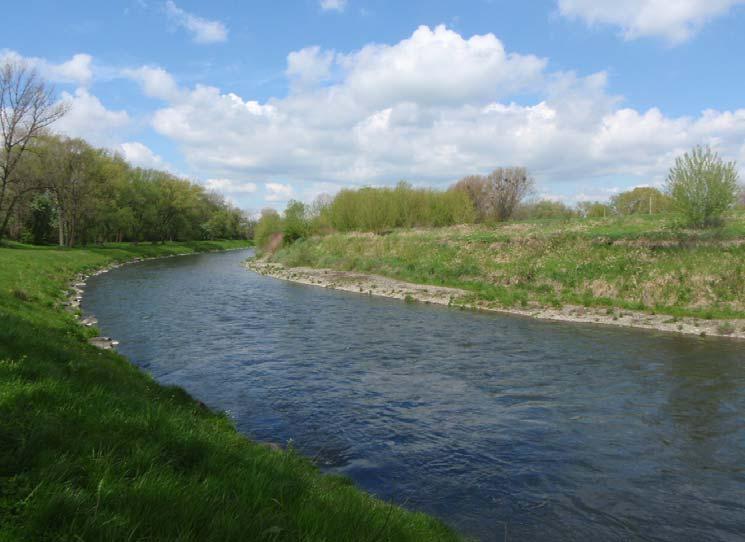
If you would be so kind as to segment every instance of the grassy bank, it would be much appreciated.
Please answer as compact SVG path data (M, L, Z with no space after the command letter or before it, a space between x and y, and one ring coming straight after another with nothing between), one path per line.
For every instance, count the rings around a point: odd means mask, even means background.
M299 241L275 253L270 259L290 267L302 266L372 273L410 282L459 288L469 291L467 302L506 308L580 306L652 312L678 317L689 316L706 319L721 318L745 318L745 213L730 216L725 226L716 230L682 230L676 227L673 217L661 215L624 217L603 219L576 219L504 223L496 226L473 225L421 230L397 230L387 235L361 234L336 234Z
M75 274L136 257L160 256L241 246L233 242L206 242L189 244L141 245L112 245L105 248L77 249L36 248L18 244L0 248L0 541L33 540L451 540L455 538L441 523L428 517L388 505L357 490L345 479L320 475L310 463L291 452L277 452L241 437L226 416L208 411L178 388L161 386L114 352L97 350L85 342L89 330L77 325L72 315L61 308L67 284Z

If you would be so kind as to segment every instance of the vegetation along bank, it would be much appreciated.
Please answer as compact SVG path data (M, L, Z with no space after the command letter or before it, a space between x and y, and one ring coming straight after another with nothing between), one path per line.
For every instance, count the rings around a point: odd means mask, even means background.
M119 244L73 250L10 243L0 249L0 486L0 540L384 540L453 540L457 537L435 519L387 504L354 488L346 478L320 475L310 462L291 451L277 451L242 437L225 414L211 412L179 388L161 386L114 351L95 348L86 341L98 331L78 324L74 314L64 308L67 287L75 276L127 260L247 246L245 241L198 241L189 243Z
M359 292L514 313L544 318L649 328L692 334L745 338L745 193L737 183L736 165L724 163L707 148L697 148L677 160L664 191L647 186L616 195L609 203L587 202L572 208L558 202L526 200L532 181L522 168L499 169L488 176L468 176L446 191L424 190L401 184L394 189L368 188L346 191L310 207L291 201L283 217L266 211L256 227L256 241L262 251L262 259L248 264L259 272L281 278ZM414 287L428 284L429 290Z

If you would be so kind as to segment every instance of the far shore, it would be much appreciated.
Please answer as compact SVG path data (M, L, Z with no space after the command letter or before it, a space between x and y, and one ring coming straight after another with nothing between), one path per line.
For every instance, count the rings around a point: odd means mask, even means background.
M598 308L568 305L558 308L541 307L517 308L496 307L485 302L471 303L464 301L471 295L470 291L454 288L410 283L382 276L355 272L303 267L289 267L259 259L250 259L244 266L258 274L296 283L327 288L368 295L398 299L407 301L443 305L467 309L516 315L540 319L567 322L597 324L660 331L687 335L720 337L734 339L745 339L745 323L741 320L705 319L690 317L674 317L664 314L655 314L616 308Z

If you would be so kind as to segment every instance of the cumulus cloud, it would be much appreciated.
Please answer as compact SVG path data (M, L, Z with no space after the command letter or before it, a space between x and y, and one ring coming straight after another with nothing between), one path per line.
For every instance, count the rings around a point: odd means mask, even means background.
M120 144L117 149L129 163L137 167L156 169L171 169L164 159L155 153L147 146L140 142L126 142Z
M222 22L209 20L196 16L180 8L171 0L167 0L165 4L165 10L167 15L172 22L190 33L194 42L204 44L223 42L227 41L228 35L228 29Z
M684 42L697 32L706 22L725 14L734 6L745 4L745 0L627 0L620 2L616 0L558 0L559 12L566 17L581 19L589 25L608 24L620 27L625 38L632 39L643 37L661 37L673 44Z
M250 182L238 182L228 179L208 179L205 184L207 189L217 191L226 194L249 193L253 193L257 191L257 184Z
M76 54L68 60L60 63L52 63L44 59L36 57L25 57L14 51L5 49L0 51L0 63L12 62L13 63L26 64L29 68L37 70L41 76L50 81L57 83L70 83L82 86L86 86L90 84L93 78L92 57L87 54Z
M292 186L288 184L276 183L265 183L265 188L267 192L265 199L270 202L285 201L289 200L294 194L294 190Z
M126 69L122 70L121 75L134 80L138 82L147 96L165 100L172 100L177 98L179 90L176 82L172 76L162 68L151 66L143 66L136 69Z
M130 125L131 119L128 113L124 110L114 111L107 109L97 97L84 88L78 88L73 94L66 92L61 92L61 100L69 105L69 112L56 123L53 129L71 137L80 137L95 145L110 147L121 137L121 130Z
M341 12L345 10L347 5L347 0L320 0L319 4L322 10L327 11L336 11Z
M287 68L285 73L294 85L302 88L320 83L330 77L335 56L334 51L323 51L317 46L312 46L299 51L291 52L287 57Z
M368 184L392 184L403 178L443 186L465 174L486 172L498 165L526 165L546 187L572 181L588 193L595 193L614 176L634 185L663 177L676 155L697 144L710 143L728 159L741 156L745 137L745 109L730 111L709 110L693 116L671 117L656 107L645 111L624 107L623 99L609 91L608 76L603 72L586 75L550 71L546 59L506 51L501 41L491 34L466 38L444 27L419 28L406 40L390 45L372 44L353 52L328 51L314 46L288 55L287 75L291 84L300 81L287 96L259 102L208 85L173 89L169 82L165 105L152 116L153 129L177 143L193 170L215 179L262 178L269 202L311 195L310 187L328 183L332 187Z

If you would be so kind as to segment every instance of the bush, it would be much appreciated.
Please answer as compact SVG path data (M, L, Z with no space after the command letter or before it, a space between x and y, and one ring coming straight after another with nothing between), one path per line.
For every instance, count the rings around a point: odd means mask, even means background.
M708 227L721 225L723 214L735 204L738 187L738 177L735 162L726 163L708 147L699 146L677 159L675 165L670 171L667 181L667 190L673 201L675 209L682 214L688 226L697 227Z
M499 167L486 176L473 175L465 177L452 186L452 190L467 194L472 201L479 222L505 221L511 218L521 201L533 191L534 182L525 167L515 167L503 168Z
M271 240L283 231L283 224L278 212L273 209L265 209L261 211L261 216L256 225L254 235L255 244L261 251L267 248Z
M309 234L309 222L307 218L307 212L306 205L299 201L291 200L286 208L285 213L283 230L285 242L290 243L296 240L306 238Z
M576 217L578 213L573 209L562 202L550 200L541 200L536 202L528 203L518 206L512 217L518 220L543 219L568 219Z
M615 212L620 215L645 214L654 214L669 211L672 205L671 198L659 190L652 187L637 187L632 190L620 193L611 198L611 205Z
M394 188L377 188L367 187L356 190L347 189L340 191L330 204L324 207L322 214L333 228L339 231L368 231L381 233L394 228L409 227L438 227L473 222L475 217L473 206L467 194L449 191L445 192L428 189L416 189L407 183L401 182Z

